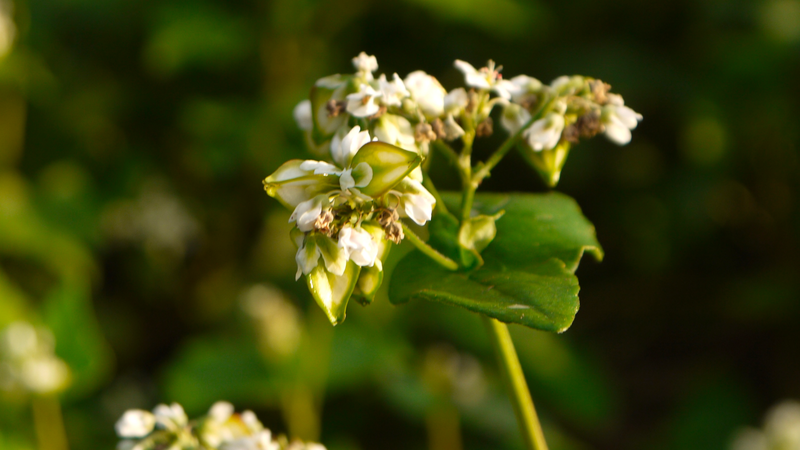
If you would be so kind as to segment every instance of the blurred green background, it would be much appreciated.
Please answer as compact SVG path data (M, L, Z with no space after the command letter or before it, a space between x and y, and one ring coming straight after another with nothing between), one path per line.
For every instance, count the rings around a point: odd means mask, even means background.
M800 188L798 184L800 125L800 0L594 1L526 2L519 0L410 0L391 2L356 0L0 0L0 213L0 327L20 318L45 323L55 331L58 353L73 369L74 383L61 399L72 450L114 448L113 424L125 409L178 400L191 416L202 414L218 398L255 411L269 429L323 441L330 450L385 449L521 449L522 443L479 318L465 311L419 302L393 308L383 296L367 309L351 303L347 321L332 329L295 275L286 211L263 192L260 181L286 159L309 156L291 113L316 79L331 73L352 71L350 59L363 50L378 57L379 72L402 75L419 68L437 76L448 90L463 84L452 60L464 59L478 66L490 58L503 65L506 77L524 73L548 82L561 74L586 74L608 81L644 119L626 148L599 139L579 145L571 154L558 189L576 198L596 227L607 256L601 265L587 260L580 269L582 307L571 330L559 336L511 326L552 449L724 449L738 427L757 424L767 407L785 398L800 398ZM36 448L27 400L4 394L0 398L0 448ZM486 191L545 191L544 185L518 155L511 155L485 184ZM456 187L456 175L435 159L432 172L439 188ZM476 152L485 157L499 133Z

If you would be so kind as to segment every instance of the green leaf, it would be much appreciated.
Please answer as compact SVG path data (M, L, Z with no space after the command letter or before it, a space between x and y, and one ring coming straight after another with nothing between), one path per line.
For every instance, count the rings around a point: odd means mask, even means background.
M327 271L322 263L309 273L306 277L308 287L318 305L322 308L326 315L333 325L337 325L345 319L347 303L356 285L361 268L352 261L348 261L343 275L339 276L333 274Z
M352 160L351 167L356 167L362 163L367 163L372 169L373 173L370 183L361 189L361 192L372 197L378 197L396 185L421 163L422 159L419 154L405 150L399 147L379 141L373 141L362 146Z
M577 278L574 274L585 250L591 252L598 260L602 259L602 250L595 237L594 228L582 214L574 200L560 193L543 194L478 194L473 207L482 214L493 215L504 209L506 214L496 223L497 235L482 254L485 265L471 272L450 272L416 251L411 253L397 265L392 278L388 295L394 304L417 298L459 306L510 323L517 323L542 330L562 332L569 328L579 307ZM450 194L445 196L446 203L456 203L456 195Z

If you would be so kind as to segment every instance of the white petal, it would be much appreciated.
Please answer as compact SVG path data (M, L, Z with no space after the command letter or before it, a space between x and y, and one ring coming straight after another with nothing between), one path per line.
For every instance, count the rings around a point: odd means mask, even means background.
M367 186L372 181L373 175L373 171L370 165L365 162L361 162L349 172L353 178L354 187L362 188Z
M464 74L469 75L474 74L478 72L471 64L462 60L454 60L454 66Z
M289 219L289 223L296 222L298 229L304 232L309 232L313 230L315 222L322 212L322 199L327 196L318 196L301 203L296 207Z
M234 412L234 408L232 404L228 402L224 401L215 402L209 410L208 416L215 421L220 423L225 422L232 416Z
M329 163L322 161L306 160L301 163L299 167L302 171L312 172L317 175L322 174L336 174L340 171L337 167Z
M431 219L434 202L422 195L412 194L405 194L401 197L406 215L419 225L423 225Z
M368 55L364 52L361 52L360 54L352 59L353 64L356 70L360 72L371 73L378 69L378 65L376 57L373 55Z
M299 128L306 131L310 131L313 127L312 114L312 106L310 100L303 100L294 108L293 115L296 122Z
M617 118L615 117L611 117L610 121L605 124L605 134L608 139L619 145L624 145L629 143L631 139L631 134L630 129Z
M469 102L468 94L464 88L457 88L448 93L444 98L444 108L446 112L457 114L467 106Z
M629 107L623 106L617 106L615 109L615 114L625 126L632 130L636 128L639 120L642 120L642 115L637 113Z
M340 181L340 187L342 191L346 191L354 187L355 187L355 181L352 175L352 169L347 169L341 173L339 183Z
M156 420L153 414L147 411L134 409L126 411L120 419L115 423L115 429L118 436L122 438L140 438L145 436L152 432L155 426Z
M298 273L301 272L307 275L317 266L320 255L319 249L314 241L310 239L307 239L303 246L299 248L296 254L296 262L298 265ZM298 274L297 278L299 278Z

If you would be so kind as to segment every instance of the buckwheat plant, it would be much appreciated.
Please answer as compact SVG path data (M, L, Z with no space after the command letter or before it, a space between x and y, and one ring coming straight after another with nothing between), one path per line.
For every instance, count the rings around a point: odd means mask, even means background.
M265 428L252 411L234 413L234 407L228 402L221 401L214 404L205 416L190 421L181 405L176 403L170 405L162 404L155 407L152 412L135 409L126 411L114 426L121 440L117 447L118 450L325 450L325 447L319 444L296 441L291 442L284 436L273 437L269 429Z
M362 53L353 59L356 73L331 75L316 81L308 98L295 107L294 115L310 149L320 160L289 160L263 181L266 192L293 211L289 220L296 225L290 235L297 246L297 279L303 276L314 299L335 326L343 320L350 297L365 305L371 303L383 280L383 265L391 247L407 240L417 248L396 266L388 291L394 304L420 298L463 307L483 315L509 387L526 443L531 450L547 448L505 321L548 331L563 332L571 325L578 308L578 283L574 273L585 250L601 260L603 254L592 227L573 200L563 194L477 194L477 190L498 163L515 147L550 187L557 185L570 149L580 141L602 133L615 144L626 144L642 116L631 109L604 81L582 76L561 76L548 85L524 74L506 80L492 61L480 69L457 59L454 66L464 74L466 86L447 91L433 76L418 70L401 79L397 74L375 76L377 58ZM462 192L439 194L427 172L433 154L442 155L460 175ZM510 136L484 161L472 163L475 142L494 133L493 114ZM428 229L427 243L410 228L405 219Z

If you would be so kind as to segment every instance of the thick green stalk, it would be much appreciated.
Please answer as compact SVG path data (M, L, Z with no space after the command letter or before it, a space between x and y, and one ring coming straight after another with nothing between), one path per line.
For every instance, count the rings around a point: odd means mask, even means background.
M491 341L499 362L509 393L526 446L530 450L547 450L547 446L520 363L511 338L507 325L492 318L483 315L484 322L488 329Z
M440 253L425 242L410 229L407 225L403 223L402 228L406 239L407 239L424 254L432 259L440 265L452 271L459 269L458 263Z
M68 450L68 444L60 405L57 397L53 396L34 396L32 399L32 407L34 422L38 444L40 450Z

